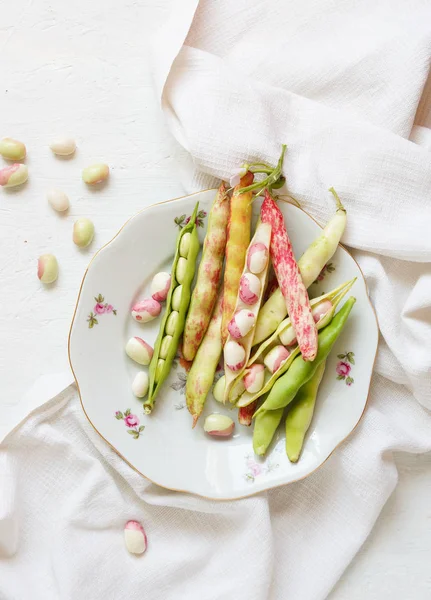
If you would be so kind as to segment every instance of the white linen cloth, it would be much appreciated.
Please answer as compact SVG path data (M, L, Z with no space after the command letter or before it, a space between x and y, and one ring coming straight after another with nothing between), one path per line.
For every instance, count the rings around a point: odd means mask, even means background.
M356 431L318 471L304 481L238 502L213 502L163 490L137 475L102 441L85 420L73 385L40 407L36 406L63 389L66 381L58 377L49 390L43 385L29 394L32 411L0 444L0 598L7 600L26 598L49 600L148 598L158 600L234 598L252 600L312 600L325 598L367 536L398 479L391 451L423 452L431 449L431 326L430 322L431 288L431 165L429 129L416 128L408 141L422 93L416 125L429 125L430 96L427 80L431 53L431 6L427 0L332 1L181 0L153 45L155 83L170 127L181 144L191 152L197 171L183 167L189 189L205 186L211 176L226 178L243 160L277 161L282 141L288 144L285 166L289 192L322 223L334 209L324 190L334 184L348 210L349 223L345 238L365 273L382 332L368 409ZM127 519L141 520L148 533L148 553L138 558L128 555L123 546L122 527Z

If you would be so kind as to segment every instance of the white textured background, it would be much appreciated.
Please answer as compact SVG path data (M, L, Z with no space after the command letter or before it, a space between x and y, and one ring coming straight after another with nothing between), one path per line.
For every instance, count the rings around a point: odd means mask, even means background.
M28 185L16 190L0 190L0 438L8 430L23 394L40 375L68 370L67 335L82 275L93 253L112 237L127 218L145 205L184 194L176 169L176 162L181 152L167 133L153 91L147 58L146 41L165 17L173 0L96 0L54 1L46 0L5 0L2 4L0 27L0 137L11 136L26 142L30 175ZM400 475L399 486L385 508L371 536L332 594L330 600L423 600L431 598L431 576L429 566L431 543L431 455L421 457L398 455L396 460ZM89 190L80 180L81 168L95 161L106 161L111 167L111 181L101 190ZM56 285L45 289L36 277L36 258L47 251L56 254L60 265L60 276ZM89 216L95 223L96 237L89 250L79 251L71 241L73 221L80 216ZM71 135L77 139L78 151L71 160L56 159L48 148L49 142L58 135ZM69 194L72 206L67 215L61 217L46 204L46 192L51 187L59 187Z

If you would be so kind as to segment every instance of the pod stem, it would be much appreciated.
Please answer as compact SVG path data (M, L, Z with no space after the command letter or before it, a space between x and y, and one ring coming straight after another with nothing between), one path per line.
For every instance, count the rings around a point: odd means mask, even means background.
M331 187L328 191L330 191L334 197L337 207L337 211L342 210L340 211L347 212L340 199L337 193L334 188L335 187Z
M238 194L242 194L261 188L257 195L261 194L265 188L270 187L280 178L285 154L287 146L284 143L282 146L282 151L276 167L269 172L268 176L261 181L256 182L244 188L239 189L236 193ZM267 165L263 165L265 166L265 170L259 171L266 173Z

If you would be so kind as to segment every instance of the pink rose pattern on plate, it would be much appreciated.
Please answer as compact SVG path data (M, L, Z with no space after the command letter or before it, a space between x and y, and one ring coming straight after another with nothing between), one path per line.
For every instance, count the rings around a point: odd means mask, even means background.
M187 214L182 214L182 215L175 217L174 220L175 225L180 229L181 229L186 225L188 224L190 220L190 216L185 215ZM203 210L200 210L197 215L196 218L196 224L199 228L204 226L204 220L207 215L207 212Z
M118 421L122 420L127 428L127 433L133 437L133 439L138 439L144 430L146 426L140 424L139 417L138 419L137 415L132 414L130 409L127 409L124 413L120 411L115 411L115 417Z
M337 380L341 380L345 381L346 385L350 386L354 383L354 379L350 376L352 365L355 365L354 352L345 352L336 356L340 359L336 366Z
M331 262L332 263L327 263L323 268L320 273L316 279L312 284L316 284L324 280L325 277L327 273L331 273L335 271L336 269L333 263Z
M104 297L100 294L94 298L96 303L93 309L88 316L87 320L89 328L92 328L99 323L98 322L97 316L104 314L110 314L117 315L117 310L113 308L112 304L105 303Z
M246 481L250 483L254 483L257 477L271 473L273 471L279 467L279 464L275 462L272 457L268 459L265 463L257 461L253 454L246 454L245 457L246 466L247 470L244 476Z

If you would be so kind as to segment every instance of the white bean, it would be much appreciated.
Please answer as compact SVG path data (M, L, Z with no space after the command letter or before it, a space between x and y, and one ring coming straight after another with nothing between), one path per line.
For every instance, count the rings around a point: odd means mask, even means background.
M55 188L48 191L47 195L47 199L52 208L58 212L62 212L67 211L70 205L68 196L62 191Z
M54 154L61 156L67 156L71 155L75 152L76 148L76 144L74 138L60 138L50 143L50 148Z
M146 371L139 371L136 375L133 381L132 386L132 392L137 398L141 398L145 397L148 391L149 383L149 379L148 375Z

